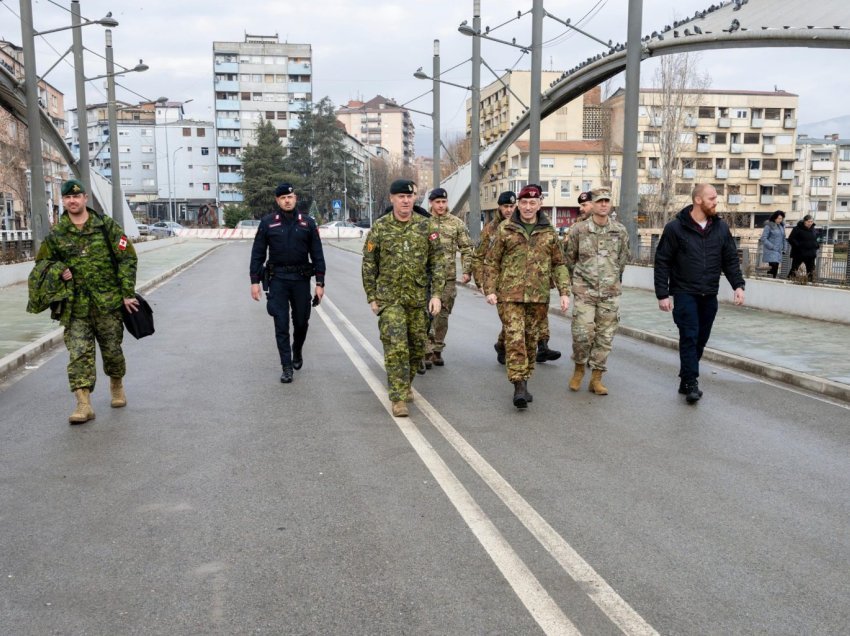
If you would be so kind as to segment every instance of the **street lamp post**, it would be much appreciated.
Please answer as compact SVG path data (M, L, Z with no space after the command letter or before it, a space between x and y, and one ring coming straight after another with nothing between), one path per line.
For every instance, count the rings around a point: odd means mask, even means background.
M434 78L432 90L433 101L432 114L432 121L433 127L432 132L433 184L433 188L439 188L441 177L440 157L441 153L440 144L440 86L439 82L440 72L440 43L438 39L434 39L432 77Z
M471 241L476 245L480 237L480 179L480 73L481 61L480 38L474 37L472 41L472 75L471 108L470 168L470 181L471 185L469 202L470 214L467 220L468 228ZM481 29L480 8L480 0L473 0L473 30L479 34Z
M166 157L167 169L169 172L168 176L169 196L169 215L172 222L176 222L176 193L173 192L172 187L172 175L174 178L174 190L176 190L176 153L184 148L181 146L174 150L171 156L171 162L168 161L168 154Z

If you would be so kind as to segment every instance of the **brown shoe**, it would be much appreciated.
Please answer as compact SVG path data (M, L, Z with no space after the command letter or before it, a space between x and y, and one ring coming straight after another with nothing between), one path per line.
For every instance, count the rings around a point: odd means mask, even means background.
M586 368L584 364L575 364L574 372L569 382L569 389L573 391L578 391L580 388L585 374Z
M432 357L432 361L435 366L439 366L441 367L445 365L445 362L442 357L440 352L433 352Z
M110 378L111 407L116 408L120 408L126 406L127 402L122 380L122 378Z
M602 384L601 379L604 371L597 369L593 369L589 386L589 391L598 395L608 395L608 389Z
M69 423L73 425L84 423L95 418L95 414L90 402L90 390L86 388L74 390L74 394L77 400L77 404L75 410L69 417Z
M392 415L395 417L409 417L408 409L406 403L403 401L393 401L392 404Z

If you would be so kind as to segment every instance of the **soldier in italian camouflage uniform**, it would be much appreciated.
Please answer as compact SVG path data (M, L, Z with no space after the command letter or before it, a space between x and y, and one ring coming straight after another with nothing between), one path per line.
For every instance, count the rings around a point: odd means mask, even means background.
M574 372L569 384L570 390L579 391L586 367L590 366L592 373L589 390L597 395L608 395L608 389L601 383L602 374L607 370L606 363L619 322L619 309L621 290L621 277L629 258L628 232L624 226L608 217L611 211L611 195L607 189L592 190L593 209L590 218L572 226L566 246L566 261L571 275L574 304L572 325Z
M540 186L529 184L519 192L517 210L510 219L501 224L485 257L484 290L488 304L497 304L500 318L504 327L508 378L514 385L513 404L523 410L532 399L527 389L527 381L534 371L537 345L543 322L547 319L551 282L558 288L562 312L569 308L569 277L557 234L545 214L539 211L542 201L542 191Z
M412 401L411 384L423 357L427 336L427 318L423 310L423 298L428 281L429 271L432 276L431 293L428 308L432 316L440 312L443 287L445 283L445 266L438 234L433 225L432 219L413 213L415 184L407 179L392 182L390 189L393 211L377 220L367 236L363 247L362 280L367 299L374 313L379 316L379 330L384 349L384 358L393 416L400 417L408 416L406 401Z
M123 339L122 305L132 312L139 308L135 295L137 257L132 244L117 223L87 207L87 195L81 182L71 179L63 184L61 190L65 212L42 244L36 258L37 263L44 261L63 267L62 279L72 282L74 289L70 312L64 323L64 340L70 358L67 370L70 387L77 400L76 408L69 418L70 424L81 424L96 417L89 398L96 381L96 342L100 346L104 371L111 379L111 407L122 407L127 404L122 380L126 371L126 363L121 346ZM104 235L104 229L118 263L117 277L111 260L110 247Z
M499 194L497 215L481 229L480 241L473 252L472 265L472 273L474 281L479 290L483 290L484 284L484 264L486 253L491 245L502 222L510 218L516 208L516 194L511 191L506 191ZM494 345L497 355L497 361L501 364L505 364L505 337L504 328L502 328Z
M433 365L444 366L443 351L445 347L445 339L448 329L448 322L457 294L456 279L457 275L456 254L459 250L461 257L462 283L466 284L471 278L472 245L465 222L449 213L446 189L436 187L429 195L430 208L434 228L439 232L445 267L445 283L441 299L441 310L432 320L426 344L425 366L429 369Z

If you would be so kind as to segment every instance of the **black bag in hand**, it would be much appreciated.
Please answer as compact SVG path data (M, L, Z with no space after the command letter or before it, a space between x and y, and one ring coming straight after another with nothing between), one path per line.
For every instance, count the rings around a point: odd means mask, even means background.
M138 310L132 313L122 304L122 317L126 330L133 336L138 339L151 335L155 333L153 314L152 309L148 303L140 294L136 293L135 297L138 302Z

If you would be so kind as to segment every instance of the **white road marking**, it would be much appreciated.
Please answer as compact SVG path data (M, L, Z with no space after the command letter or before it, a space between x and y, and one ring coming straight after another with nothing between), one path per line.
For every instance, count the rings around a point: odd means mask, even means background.
M411 418L392 418L395 423L443 490L451 502L534 619L546 634L579 635L578 630L547 592L439 455L420 432ZM391 410L383 381L377 377L323 309L327 305L332 306L334 311L342 317L341 313L325 296L320 306L315 310L390 416Z
M415 404L467 463L496 494L520 521L547 550L570 577L580 585L592 600L624 634L647 636L659 633L619 596L616 592L543 518L451 425L430 403L414 390ZM383 357L331 301L327 301L328 306L336 313L340 320L375 361L382 365Z

